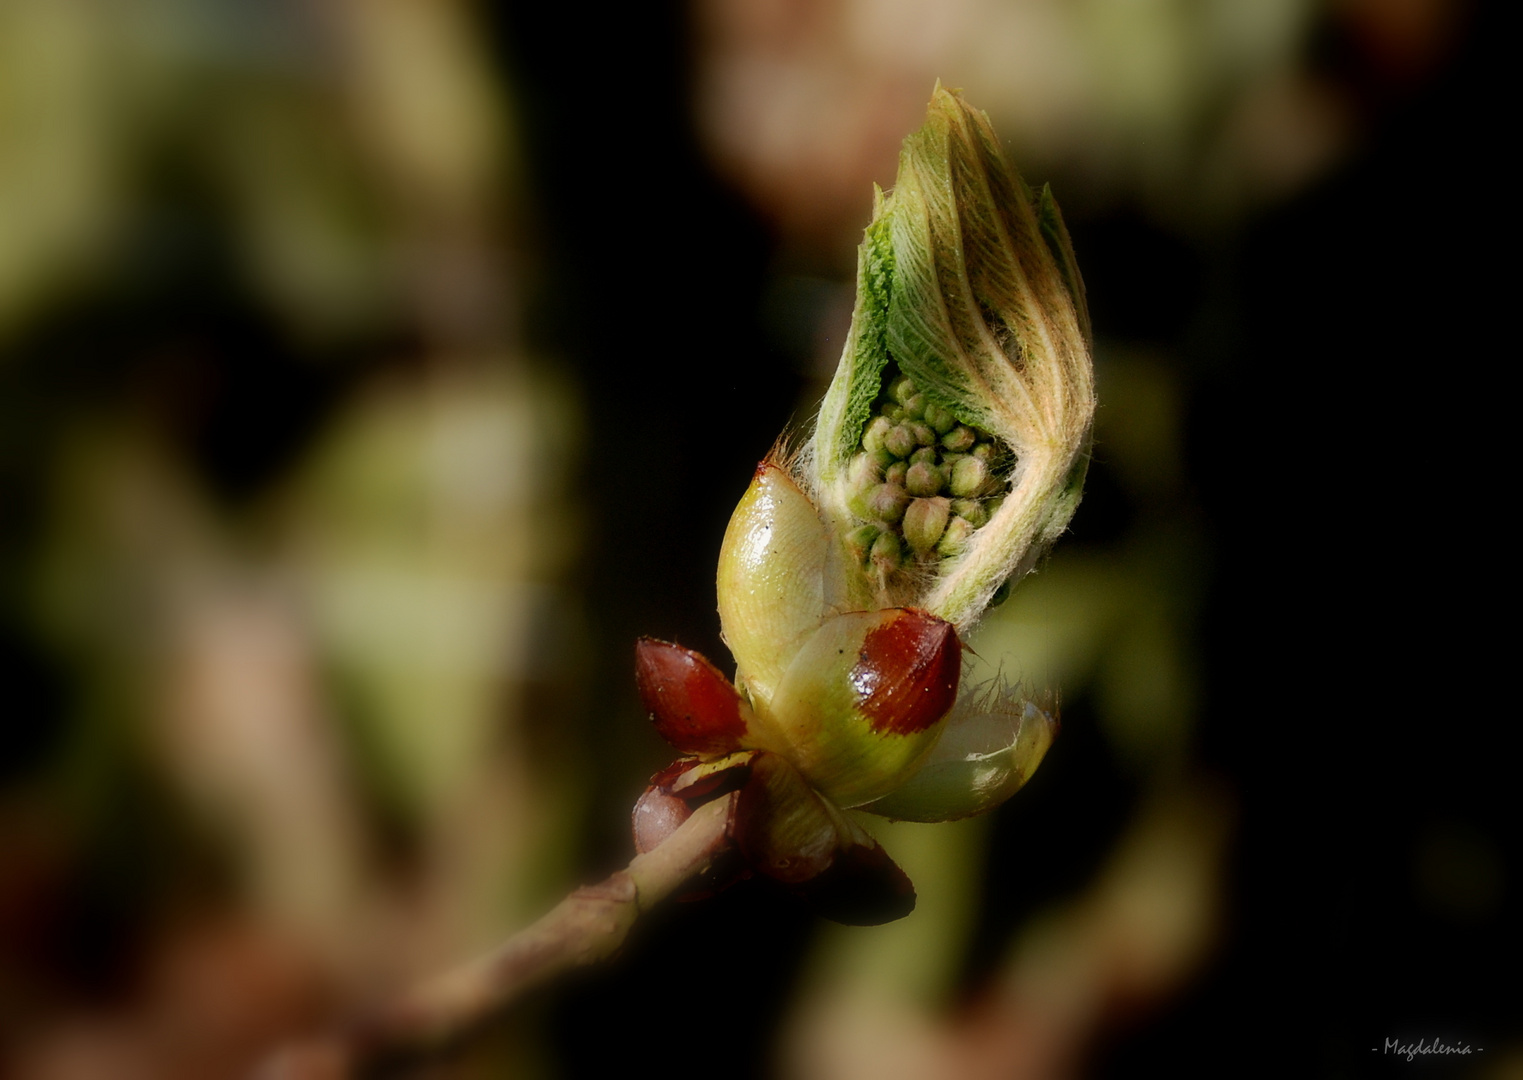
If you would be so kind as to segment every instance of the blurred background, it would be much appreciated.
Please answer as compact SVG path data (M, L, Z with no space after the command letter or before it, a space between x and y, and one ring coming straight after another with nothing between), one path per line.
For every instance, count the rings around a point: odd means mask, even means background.
M827 926L758 882L651 917L616 964L542 993L428 1076L557 1078L640 1072L811 1080L1049 1080L1140 1075L1523 1076L1518 805L1506 733L1517 721L1507 677L1515 568L1498 436L1515 413L1500 393L1513 200L1504 190L1503 40L1488 9L1460 0L722 0L583 7L465 0L5 0L0 5L0 876L0 1075L28 1080L240 1077L269 1049L478 951L629 858L628 808L669 753L641 716L630 676L633 638L650 633L720 656L714 564L727 516L778 431L805 426L838 356L850 311L855 244L937 77L986 110L1030 181L1050 181L1065 210L1090 292L1101 403L1089 488L1070 535L972 640L979 654L1062 700L1063 734L1028 788L994 815L951 826L873 826L919 887L917 913L883 929ZM1472 1046L1467 1058L1398 1060L1384 1040Z

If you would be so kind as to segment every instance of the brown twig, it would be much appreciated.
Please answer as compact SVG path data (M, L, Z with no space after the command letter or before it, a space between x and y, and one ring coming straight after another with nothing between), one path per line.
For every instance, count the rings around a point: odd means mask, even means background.
M706 869L730 846L726 831L734 794L705 804L656 848L635 858L630 864L598 885L577 889L537 922L513 936L494 951L418 987L333 1034L284 1049L259 1068L258 1080L321 1080L376 1075L436 1053L504 1011L526 991L572 968L599 962L616 952L639 916Z

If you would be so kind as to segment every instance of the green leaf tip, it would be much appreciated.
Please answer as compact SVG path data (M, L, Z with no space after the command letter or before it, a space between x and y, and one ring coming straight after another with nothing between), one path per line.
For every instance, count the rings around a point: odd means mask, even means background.
M846 349L822 406L804 477L827 525L838 536L879 521L852 478L852 462L870 451L883 469L905 456L923 429L934 432L935 466L960 479L952 494L990 501L948 533L953 542L927 544L922 510L912 558L891 576L841 555L833 594L846 606L878 607L916 603L964 628L975 621L1001 583L1025 573L1064 528L1077 505L1094 408L1089 317L1072 242L1049 187L1035 193L1006 157L987 115L937 81L923 125L904 140L895 187L888 194L874 188L874 215L859 250L857 299ZM914 400L888 392L903 379L916 388ZM982 447L981 466L958 463L975 446Z

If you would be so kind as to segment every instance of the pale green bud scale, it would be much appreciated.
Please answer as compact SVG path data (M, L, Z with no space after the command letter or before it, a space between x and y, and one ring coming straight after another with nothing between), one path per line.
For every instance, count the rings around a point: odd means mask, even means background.
M862 809L893 819L928 822L955 820L981 813L1002 803L1023 786L1043 759L1055 736L1057 724L1049 714L1030 701L1017 700L1001 686L990 690L971 689L955 708L946 733L923 766L906 784Z

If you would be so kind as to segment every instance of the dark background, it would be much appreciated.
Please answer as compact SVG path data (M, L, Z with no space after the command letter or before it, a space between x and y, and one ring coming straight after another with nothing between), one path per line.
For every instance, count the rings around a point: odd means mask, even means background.
M1182 400L1180 510L1205 539L1187 634L1200 684L1187 770L1229 792L1235 823L1221 870L1225 930L1209 956L1167 994L1112 997L1057 1075L1514 1075L1519 1059L1519 845L1505 676L1515 612L1506 504L1506 315L1513 202L1504 192L1503 34L1490 8L1465 8L1451 41L1424 53L1383 52L1369 10L1350 4L1318 15L1298 61L1351 116L1346 152L1295 189L1210 223L1160 210L1141 193L1091 194L1084 170L1057 160L1053 175L1087 281L1099 352L1142 349L1161 357ZM683 4L577 6L499 3L480 9L483 54L511 101L519 159L507 236L517 297L508 327L472 332L517 346L574 387L581 419L571 484L583 525L557 601L575 613L576 673L514 685L532 752L576 772L582 807L562 873L586 881L627 858L626 809L664 752L637 723L627 660L633 637L651 633L723 657L712 603L713 560L732 505L779 431L805 421L819 374L773 317L780 281L847 279L841 252L802 241L785 220L715 164L694 115L708 40ZM257 298L235 268L223 207L166 152L144 208L101 271L8 326L0 359L0 671L10 691L0 765L9 802L85 824L29 862L31 826L11 830L0 901L5 993L18 1018L0 1028L16 1076L59 1076L28 1040L79 1015L132 1017L156 943L184 906L240 910L237 863L164 786L151 752L127 739L100 752L124 762L78 812L78 774L61 766L90 727L83 660L35 629L28 585L48 543L53 469L80 425L118 410L159 431L220 515L247 525L372 379L415 377L444 333L422 316L401 314L313 343ZM562 985L449 1068L478 1075L601 1075L610 1065L741 1077L775 1075L778 1035L819 928L802 908L754 883L653 917L617 964ZM1015 810L995 817L958 983L944 1014L980 1016L1020 927L1092 880L1161 779L1133 768L1106 735L1096 692L1065 696L1063 739ZM1158 511L1103 451L1064 548L1104 558ZM209 1073L226 1070L375 990L317 971ZM379 862L408 868L419 843L403 813L372 798ZM1459 1065L1372 1053L1387 1038L1467 1042L1485 1051Z

